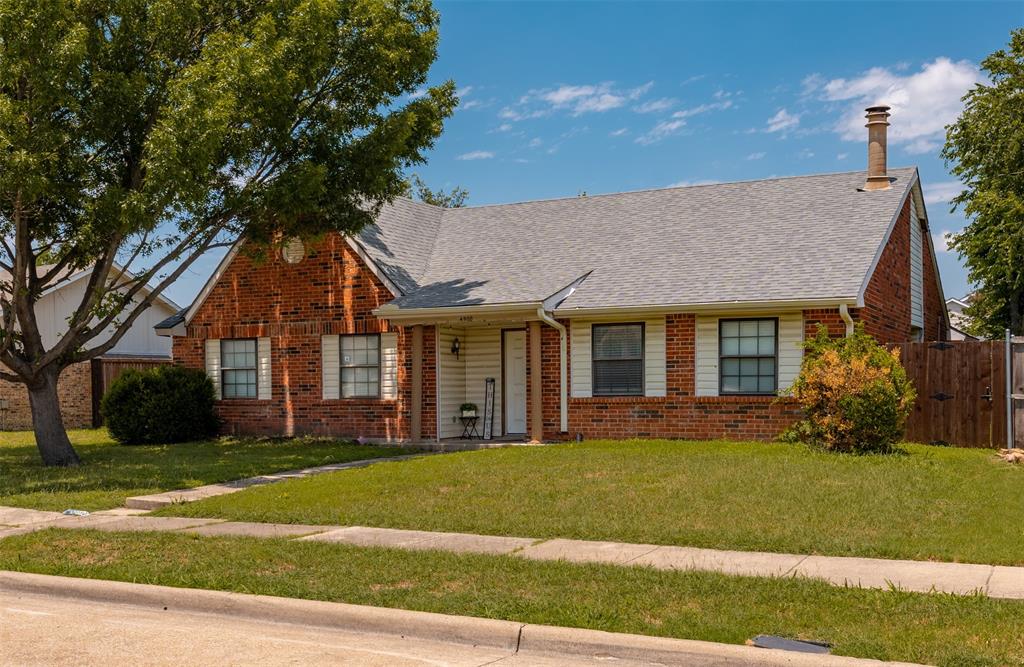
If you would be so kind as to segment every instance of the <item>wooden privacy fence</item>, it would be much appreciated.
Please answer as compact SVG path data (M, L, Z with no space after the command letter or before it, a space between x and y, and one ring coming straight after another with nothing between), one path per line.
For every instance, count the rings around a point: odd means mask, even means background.
M893 345L901 352L901 362L918 393L918 398L908 421L906 438L910 441L971 447L1005 447L1007 443L1006 341L954 341L950 342L918 342ZM1016 369L1024 376L1024 365L1019 357L1024 350L1023 342L1012 356L1017 357ZM1018 434L1024 434L1024 429L1017 429Z
M129 369L135 369L144 370L156 366L170 363L170 358L164 357L105 357L91 360L92 422L94 427L102 426L102 417L100 413L100 402L104 394L114 381L124 372Z

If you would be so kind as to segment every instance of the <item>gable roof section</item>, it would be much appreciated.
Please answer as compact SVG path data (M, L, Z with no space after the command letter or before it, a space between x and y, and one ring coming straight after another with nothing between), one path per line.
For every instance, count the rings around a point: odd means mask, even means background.
M386 306L385 310L539 303L585 275L590 274L558 308L560 312L592 309L735 303L857 301L896 216L917 178L914 167L889 171L895 182L890 190L862 192L863 171L687 187L448 210L444 210L432 253L416 287Z
M863 171L694 186L446 210L401 198L383 209L375 222L347 241L396 296L379 310L383 316L424 309L544 307L556 307L561 315L606 309L787 304L858 304L906 198L920 198L917 168L890 169L893 188L865 193ZM225 258L191 307L160 324L167 329L188 322L237 250L237 245Z

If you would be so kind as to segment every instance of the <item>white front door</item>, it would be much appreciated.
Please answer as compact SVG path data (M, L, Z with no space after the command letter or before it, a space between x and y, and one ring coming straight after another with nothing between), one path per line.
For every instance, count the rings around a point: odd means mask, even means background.
M504 347L504 366L503 370L504 386L504 402L505 430L507 434L526 434L526 331L503 331Z

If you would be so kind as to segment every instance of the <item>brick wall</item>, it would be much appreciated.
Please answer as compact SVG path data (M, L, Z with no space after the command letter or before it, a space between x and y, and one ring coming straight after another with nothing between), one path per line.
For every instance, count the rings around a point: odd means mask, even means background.
M691 314L671 314L666 317L666 397L607 397L569 398L569 431L565 434L558 433L558 334L551 326L542 328L542 353L544 357L545 384L543 401L545 439L571 439L581 432L585 438L670 438L693 439L733 438L771 440L800 417L799 410L792 401L780 401L773 397L695 397L695 316Z
M82 362L68 367L62 372L58 382L58 393L65 428L87 428L92 426L92 392L90 362ZM2 417L4 430L31 430L32 420L27 390L23 384L0 380L0 398L7 400L8 410Z
M866 331L882 343L906 342L911 339L910 308L910 215L911 198L908 198L898 217L888 242L883 251L865 292L865 307L858 312L858 319L864 322Z
M411 328L392 328L398 335L398 381L401 388L397 399L322 399L321 334L384 333L390 328L370 312L393 297L340 236L331 235L308 248L306 258L292 266L273 255L259 262L240 252L227 268L191 322L186 337L175 337L173 352L175 363L197 368L205 368L205 340L209 338L269 337L271 341L272 396L270 400L222 400L216 405L226 432L269 435L316 434L403 440L409 438L411 350ZM434 328L425 328L424 339L423 427L425 436L435 436Z
M923 244L923 261L924 265L923 276L924 298L924 332L926 341L941 341L948 340L949 334L946 317L946 307L940 291L939 277L935 265L930 245L926 238ZM930 234L929 230L925 229L923 234Z

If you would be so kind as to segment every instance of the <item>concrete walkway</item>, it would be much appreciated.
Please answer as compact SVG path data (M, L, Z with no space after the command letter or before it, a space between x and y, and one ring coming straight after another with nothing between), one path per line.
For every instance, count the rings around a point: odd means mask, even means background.
M428 452L361 460L326 465L263 475L222 483L206 485L192 488L126 498L125 507L130 509L153 510L173 504L192 502L208 498L237 492L254 486L301 478L336 471L366 467L374 464L406 460L426 456Z
M0 507L0 530L0 538L51 527L119 532L130 531L173 531L208 536L241 536L291 539L362 546L504 555L543 561L564 561L652 567L656 569L708 571L734 575L777 577L795 576L821 579L833 584L885 589L893 587L906 591L967 594L978 592L995 598L1024 599L1024 567L1014 567L941 562L733 551L683 547L561 539L541 539L351 526L329 526L232 522L214 519L145 516L142 512L122 509L96 513L86 517L65 516L58 513Z

